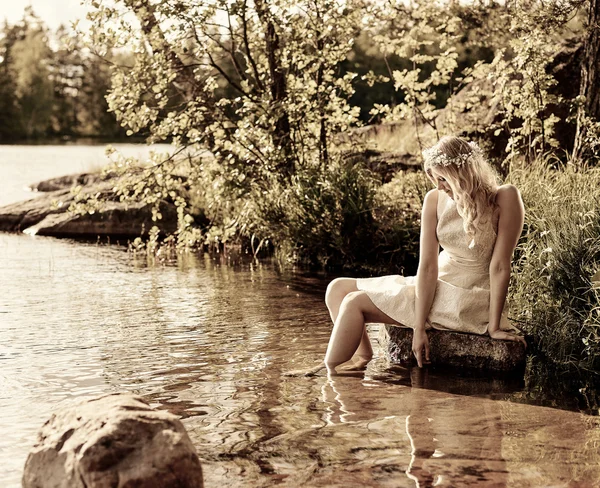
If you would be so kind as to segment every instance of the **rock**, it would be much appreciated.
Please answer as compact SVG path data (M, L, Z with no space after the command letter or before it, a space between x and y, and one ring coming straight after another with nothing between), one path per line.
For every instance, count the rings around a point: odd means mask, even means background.
M23 231L33 234L61 237L96 238L100 236L115 238L133 238L146 235L155 224L164 233L173 233L177 227L177 211L175 205L168 203L161 204L160 209L163 218L154 223L150 206L134 203L113 202L109 201L103 204L99 210L92 214L80 214L69 212L69 208L75 197L68 188L45 193L36 198L0 208L0 231L15 232ZM114 181L95 182L84 189L86 193L97 195L101 198L111 199Z
M114 176L110 174L103 174L98 172L96 173L82 173L63 176L42 181L29 186L30 189L35 192L49 192L71 188L78 185L84 186L93 184L111 179Z
M495 340L487 336L431 329L427 331L431 350L430 358L432 366L446 366L463 369L523 373L525 365L525 348L521 343L501 340ZM380 328L378 339L388 358L393 362L408 365L416 365L416 360L412 352L413 329L389 325L385 325Z
M22 483L23 488L98 488L102 487L171 488L201 488L203 484L201 464L186 431L177 417L167 412L154 410L140 397L128 394L110 394L83 401L56 412L44 425L38 435L38 439L26 461Z
M66 212L73 198L69 190L60 190L40 196L40 197L8 205L0 208L0 231L11 232L16 232L21 231L41 221L48 215Z
M128 205L110 202L103 205L102 210L91 214L77 214L69 212L58 214L54 213L48 215L41 221L36 224L25 229L25 233L47 236L85 238L100 236L115 238L134 238L138 236L145 236L153 225L157 225L163 232L171 233L176 230L177 217L176 208L172 205L161 205L161 213L164 217L159 221L153 223L151 209L147 205L136 203Z

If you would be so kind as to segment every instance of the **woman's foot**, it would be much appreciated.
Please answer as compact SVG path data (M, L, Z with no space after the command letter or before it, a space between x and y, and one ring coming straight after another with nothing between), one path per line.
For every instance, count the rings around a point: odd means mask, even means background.
M336 368L336 372L339 373L354 371L362 371L366 370L368 364L372 359L370 356L369 358L361 356L355 356L349 361L343 365Z
M283 373L283 376L288 377L312 377L317 375L321 371L326 369L326 365L321 361L319 364L309 369L294 370L287 372Z

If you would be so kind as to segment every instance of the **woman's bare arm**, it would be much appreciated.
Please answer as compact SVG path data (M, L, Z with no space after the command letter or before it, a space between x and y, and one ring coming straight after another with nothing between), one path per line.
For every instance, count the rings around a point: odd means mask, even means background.
M419 264L416 279L416 323L413 335L413 342L412 347L419 367L422 367L422 358L423 348L425 351L425 359L429 362L429 343L425 330L425 326L434 298L437 284L439 244L436 231L437 223L437 212L438 190L434 189L428 192L424 200L421 219L420 248Z
M490 279L490 310L488 332L492 338L508 340L525 342L523 338L514 334L499 329L501 316L507 296L510 276L512 256L522 231L524 222L524 208L521 196L517 188L512 185L505 185L499 188L496 201L500 211L497 237L489 267Z

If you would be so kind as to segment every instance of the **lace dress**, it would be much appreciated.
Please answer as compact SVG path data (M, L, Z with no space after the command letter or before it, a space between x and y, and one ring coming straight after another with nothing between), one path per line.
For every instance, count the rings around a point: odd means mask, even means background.
M462 218L458 213L456 203L442 191L438 191L438 202L437 209L438 221L436 231L439 243L443 249L438 258L438 279L433 303L428 318L427 328L458 331L477 334L486 334L489 321L490 287L489 266L496 238L498 218L497 212L490 218L474 247L469 248ZM415 297L416 277L410 276L391 275L381 277L357 279L357 289L365 291L376 306L387 315L405 326L414 328L416 324ZM515 330L506 315L507 303L501 318L500 328L504 330Z

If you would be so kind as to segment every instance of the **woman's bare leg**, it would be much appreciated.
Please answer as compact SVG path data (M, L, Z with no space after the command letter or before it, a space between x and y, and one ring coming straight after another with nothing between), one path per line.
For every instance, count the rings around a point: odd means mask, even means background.
M325 298L325 301L329 311L331 319L334 325L338 315L341 304L345 297L350 293L359 291L356 284L357 280L353 278L337 278L328 285ZM372 359L373 351L367 332L366 327L363 327L363 332L359 346L356 350L355 354L361 358L361 362L368 362Z
M330 372L337 366L349 360L356 354L356 360L351 369L363 368L372 358L373 350L366 329L365 322L382 322L392 324L397 323L377 309L365 293L358 290L355 278L339 278L332 281L327 288L325 299L334 327L330 339L325 359L325 366L323 362L308 370L287 372L286 376L314 376L327 365ZM346 311L350 297L355 294L364 295L370 306L367 314L360 310L357 315L353 300L350 310ZM346 338L346 330L349 330L349 336ZM341 312L344 316L340 316L341 307L345 307ZM342 324L338 325L341 319Z
M378 309L364 291L355 291L347 294L340 305L328 346L325 358L325 364L330 372L335 372L335 368L351 359L358 351L365 333L365 322L378 322L401 325Z

